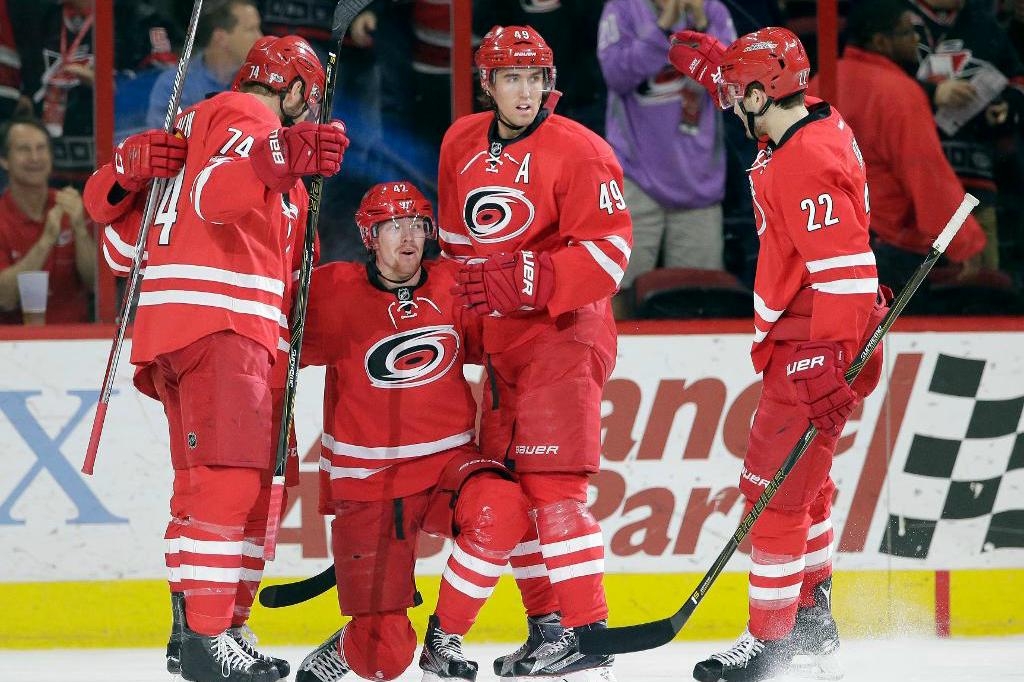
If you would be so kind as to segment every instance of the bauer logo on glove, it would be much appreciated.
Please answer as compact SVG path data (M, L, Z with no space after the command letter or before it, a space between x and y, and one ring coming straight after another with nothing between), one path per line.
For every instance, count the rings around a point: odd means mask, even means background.
M545 309L553 293L554 287L554 275L549 254L522 251L510 254L497 254L482 260L465 264L458 274L457 285L451 290L462 305L481 315L496 313L506 315L516 312L537 311Z

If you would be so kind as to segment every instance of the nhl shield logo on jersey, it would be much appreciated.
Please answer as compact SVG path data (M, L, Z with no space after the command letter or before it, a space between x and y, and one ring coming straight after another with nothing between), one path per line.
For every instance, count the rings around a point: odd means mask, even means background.
M460 337L452 325L436 325L402 332L387 337L374 344L365 355L364 367L371 384L380 388L408 388L427 384L443 377L454 366L460 347Z
M535 206L521 190L498 186L487 186L479 188L467 195L464 210L464 218L473 239L481 243L494 243L513 239L527 230L534 220Z

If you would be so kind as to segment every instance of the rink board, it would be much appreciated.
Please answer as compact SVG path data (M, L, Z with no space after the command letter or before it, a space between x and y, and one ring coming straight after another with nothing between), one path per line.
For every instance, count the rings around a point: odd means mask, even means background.
M1024 498L1024 320L1000 318L968 321L908 321L887 339L886 378L846 427L832 471L839 490L833 513L837 549L836 607L843 629L852 634L947 631L966 636L1024 631ZM124 351L94 478L79 474L109 343L105 328L50 328L47 333L66 338L0 341L0 440L6 447L0 462L0 600L7 616L0 621L0 647L99 646L154 646L165 636L167 613L162 540L170 478L164 417L157 404L134 391ZM614 623L624 624L668 616L687 596L734 530L743 506L735 484L760 383L750 368L745 323L654 323L625 328L603 407L604 470L592 485L592 511L601 520L606 540L607 589ZM267 570L267 578L316 574L329 562L326 524L315 510L322 372L310 368L301 374L297 413L302 473L285 521L278 558ZM729 638L743 625L747 558L743 547L683 632L687 638ZM338 622L332 596L276 612L257 609L253 619L266 641L300 644L318 640ZM514 585L505 577L472 635L481 640L512 641L522 635L522 615ZM419 626L432 606L446 549L429 537L421 545L419 586L427 600L414 617ZM467 374L478 386L480 369L469 368Z

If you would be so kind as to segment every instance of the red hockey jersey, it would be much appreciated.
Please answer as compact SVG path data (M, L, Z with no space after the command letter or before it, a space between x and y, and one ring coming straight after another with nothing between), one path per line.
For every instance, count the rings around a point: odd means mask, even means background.
M305 206L304 189L289 202L270 192L254 173L246 157L254 141L281 125L276 115L248 94L226 92L192 106L177 116L176 129L189 140L185 167L180 174L166 184L148 237L145 274L142 280L133 336L132 363L144 364L161 354L176 350L217 331L230 330L261 343L272 354L277 352L287 278L291 272L291 256L286 254L289 224L298 224L297 208ZM104 231L104 250L114 268L126 266L113 253L125 255L125 248L133 245L137 227L122 222ZM119 234L119 244L111 235Z
M301 358L303 364L327 365L320 475L329 479L332 500L379 500L406 496L433 486L449 456L434 456L473 440L477 406L462 371L467 349L478 345L474 316L455 304L451 293L458 264L445 262L424 263L425 277L418 286L386 290L372 282L365 264L338 262L319 267L313 272Z
M86 196L87 209L94 218L108 221L102 232L101 248L107 264L116 276L126 277L130 271L143 215L146 192L141 192L130 196L117 205L108 204L105 199L114 182L112 168L108 163L96 172L87 185ZM297 182L287 195L281 195L281 209L286 218L285 269L281 275L285 284L285 300L293 306L295 296L294 287L298 279L304 245L304 231L308 210L308 194L303 184ZM290 334L289 319L282 315L279 321L278 353L270 381L271 388L284 388L286 380ZM314 242L314 264L319 261L320 244L318 234ZM147 264L145 255L142 262L143 273Z
M441 145L439 176L439 237L444 254L459 259L526 250L550 252L555 274L554 292L545 312L484 319L484 344L489 352L518 345L551 322L551 318L611 296L617 289L629 259L632 243L632 224L622 193L623 179L621 167L608 144L586 127L553 113L515 140L502 140L496 135L494 113L486 112L459 118L449 129Z
M794 338L837 341L844 345L848 361L852 360L876 298L878 283L874 256L869 245L868 221L869 199L863 160L851 129L837 112L826 103L808 97L809 115L794 125L776 145L763 145L749 173L756 226L760 243L754 287L755 311L755 335L751 355L756 372L762 371L770 358L773 339Z

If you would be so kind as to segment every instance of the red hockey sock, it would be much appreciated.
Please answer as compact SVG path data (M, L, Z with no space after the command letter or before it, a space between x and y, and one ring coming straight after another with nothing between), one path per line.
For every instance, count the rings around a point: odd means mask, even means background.
M749 630L756 638L769 640L781 639L793 629L804 573L804 556L809 518L806 510L786 511L769 508L761 516L751 531L752 548L751 557L752 563L749 575ZM748 501L746 512L751 507Z
M181 582L186 598L186 619L190 629L203 635L212 636L224 631L231 625L238 582L241 572L244 523L259 492L259 473L257 469L227 467L196 467L190 470L194 494L190 498L188 521L182 528L180 538L180 568Z
M607 618L608 610L603 587L604 561L604 545L600 527L586 507L587 478L586 474L544 473L522 475L520 481L525 494L535 506L540 549L551 586L557 597L563 627L573 627L583 625Z
M470 629L480 609L493 590L516 543L524 534L528 525L527 504L518 484L492 473L480 473L469 478L460 491L455 511L455 527L460 529L442 577L436 613L441 629L448 633L463 635Z

